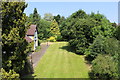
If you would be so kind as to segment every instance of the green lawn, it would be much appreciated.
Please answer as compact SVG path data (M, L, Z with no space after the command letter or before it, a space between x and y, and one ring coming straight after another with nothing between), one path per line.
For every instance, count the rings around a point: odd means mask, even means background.
M35 68L34 72L35 70L34 76L35 74L37 78L88 78L88 71L89 71L88 67L85 63L84 58L83 56L77 55L71 52L66 50L67 46L68 43L66 42L57 42L52 44L51 44L49 48L48 48L46 53L44 55L41 60Z

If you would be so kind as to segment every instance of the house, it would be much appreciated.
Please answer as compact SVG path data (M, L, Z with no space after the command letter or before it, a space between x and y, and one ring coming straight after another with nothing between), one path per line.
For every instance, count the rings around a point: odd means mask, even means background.
M37 26L35 25L30 25L30 27L27 31L25 38L28 43L34 42L32 43L34 43L33 48L34 51L38 45L38 39L37 30Z

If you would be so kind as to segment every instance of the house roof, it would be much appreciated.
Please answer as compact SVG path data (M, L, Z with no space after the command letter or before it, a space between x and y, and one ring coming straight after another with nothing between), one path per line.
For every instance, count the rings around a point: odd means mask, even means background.
M30 25L30 27L27 32L26 35L29 35L34 36L34 34L36 30L36 25Z
M32 42L33 41L30 37L26 36L25 38L27 42Z

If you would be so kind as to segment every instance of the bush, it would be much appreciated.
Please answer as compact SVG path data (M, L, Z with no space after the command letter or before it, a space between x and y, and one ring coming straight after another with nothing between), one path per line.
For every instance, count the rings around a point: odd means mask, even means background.
M37 46L35 52L36 52L40 51L41 47L42 46Z
M2 67L1 71L2 75L1 73L1 78L7 80L14 80L12 79L17 80L21 80L19 79L20 75L18 74L13 70L9 70L9 72L6 72Z
M92 69L90 73L90 78L93 78L91 79L96 78L100 78L98 79L104 78L106 80L107 77L108 80L112 79L112 80L116 78L118 78L118 71L117 73L118 69L117 67L118 67L116 62L114 60L112 56L108 55L103 55L99 54L93 62L92 60Z
M52 36L51 37L47 39L47 40L51 42L55 42L56 40L56 38Z
M115 34L116 40L117 38L120 42L120 27L119 25L116 29Z
M116 40L118 39L112 38L108 38L110 39L106 39L104 45L105 52L109 54L117 61L119 57L120 51L120 41Z
M58 35L56 40L58 41L62 41L62 36L60 35Z
M119 47L120 42L116 39L112 38L106 38L102 36L98 36L94 41L93 44L90 45L88 49L86 49L85 53L87 58L89 59L87 60L91 59L91 61L95 59L98 54L108 54L112 56L113 58L114 56L114 59L118 60L118 54L120 54L120 45Z
M105 38L101 35L100 35L94 40L93 44L90 45L88 49L86 49L85 54L86 54L86 58L91 61L95 59L97 55L103 53L101 54L105 54L104 45Z
M29 43L29 47L31 48L31 51L34 51L34 41L33 41Z
M41 42L42 41L38 39L38 46L40 46Z

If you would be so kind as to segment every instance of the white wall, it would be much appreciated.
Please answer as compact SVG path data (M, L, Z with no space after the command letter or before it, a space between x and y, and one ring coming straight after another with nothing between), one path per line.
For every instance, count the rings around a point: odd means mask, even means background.
M38 40L37 31L35 31L34 38L34 51L38 45Z

